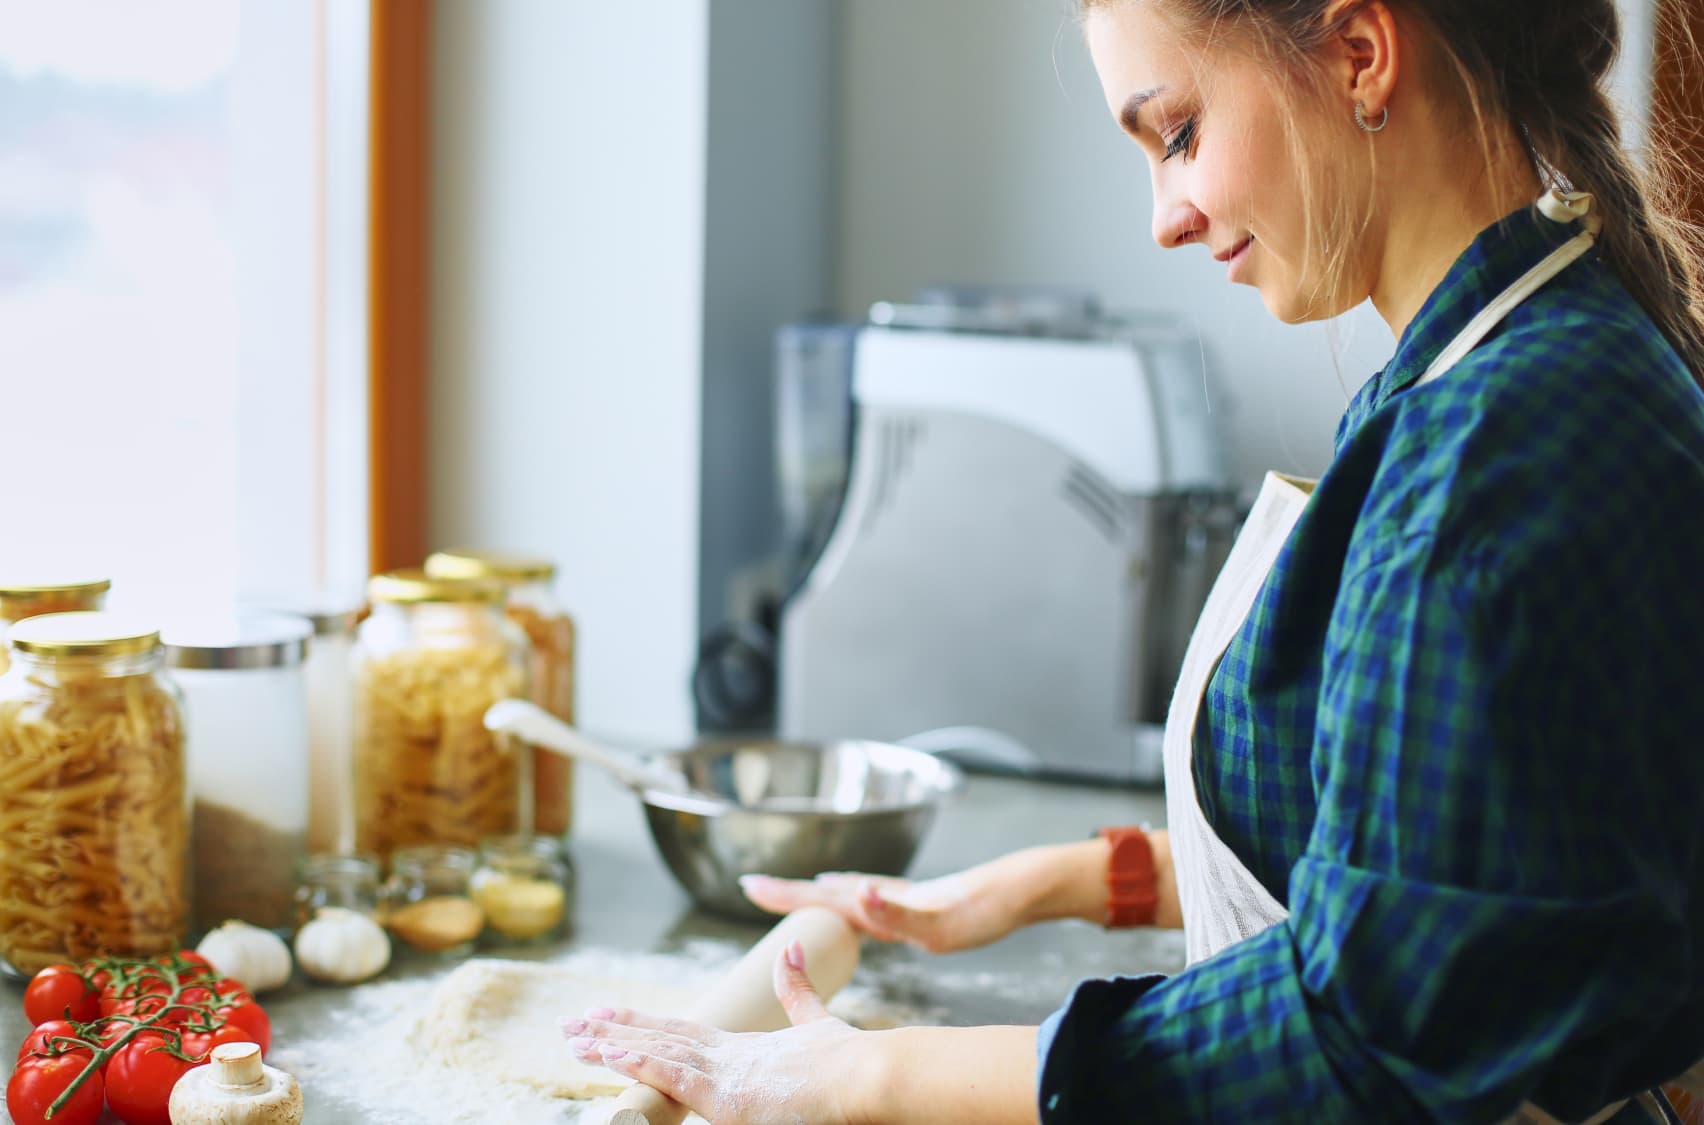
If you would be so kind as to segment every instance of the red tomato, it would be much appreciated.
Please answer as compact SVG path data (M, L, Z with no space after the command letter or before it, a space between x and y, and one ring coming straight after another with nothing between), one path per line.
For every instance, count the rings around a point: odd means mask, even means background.
M253 997L240 982L232 978L220 978L212 984L215 992L221 997L251 1001Z
M82 1075L93 1056L88 1051L77 1051L57 1056L25 1058L18 1065L6 1087L6 1107L15 1125L48 1125L47 1113L56 1099ZM104 1101L103 1082L99 1071L90 1071L82 1080L75 1093L51 1119L52 1125L93 1125L101 1115Z
M270 1050L271 1026L269 1017L262 1007L251 999L242 1002L221 1006L216 1012L230 1024L244 1031L248 1039L259 1046L264 1057Z
M225 1023L210 1031L183 1031L181 1038L183 1053L204 1062L214 1047L229 1043L241 1043L254 1042L249 1033L230 1023Z
M99 1016L99 994L91 989L77 968L70 965L50 965L37 973L26 988L23 1000L25 1013L33 1025L53 1019L68 1018L81 1022L91 1020Z
M71 1022L61 1019L52 1019L38 1024L19 1047L18 1056L20 1060L31 1053L39 1051L44 1052L49 1051L50 1041L53 1037L62 1037L79 1038L75 1027Z
M181 1058L172 1053L168 1037L156 1032L144 1032L128 1043L112 1057L105 1074L105 1098L113 1113L127 1125L171 1125L168 1104L173 1087L183 1074L205 1063Z

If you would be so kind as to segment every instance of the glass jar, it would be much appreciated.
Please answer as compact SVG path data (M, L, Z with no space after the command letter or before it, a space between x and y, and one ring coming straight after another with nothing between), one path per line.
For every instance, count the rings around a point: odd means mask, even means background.
M553 588L557 567L546 559L468 550L437 551L426 560L427 573L441 577L500 580L507 588L506 612L526 633L530 648L530 700L567 723L573 723L575 711L575 624L556 601ZM572 761L542 748L532 749L533 788L533 830L539 833L561 835L570 830L572 814Z
M12 627L12 667L0 680L0 844L0 972L25 977L53 962L76 962L98 954L146 957L179 948L187 919L188 814L183 713L178 689L162 672L164 652L154 628L107 613L79 612L32 617Z
M64 612L103 610L111 583L108 579L96 579L85 581L54 582L45 584L0 580L0 675L6 671L9 661L6 640L11 625L28 617Z
M351 796L351 748L353 721L353 684L350 667L353 644L363 606L354 601L343 602L329 597L299 602L283 602L270 608L305 618L314 629L304 665L308 713L308 850L317 853L346 853L354 848Z
M558 837L549 835L518 835L491 838L480 843L478 866L471 881L472 898L485 914L488 935L512 942L528 942L556 936L565 917L573 871Z
M304 925L323 907L338 907L358 912L377 920L382 914L381 867L376 857L360 853L344 854L315 853L307 856L302 862L295 898L296 908L295 922L297 927Z
M475 850L466 847L433 845L397 849L391 860L392 872L384 891L384 923L395 938L421 952L457 957L471 951L484 926L484 913L471 897L471 883L477 860Z
M494 581L431 579L419 571L397 571L375 577L368 588L374 611L360 627L350 665L355 683L354 806L356 848L387 858L396 848L428 844L474 845L483 837L525 830L530 817L530 759L516 751L513 739L487 731L482 718L493 702L527 695L527 640L503 612L503 587Z
M306 849L308 818L308 711L304 668L311 627L304 618L244 610L230 616L178 622L165 629L166 663L184 694L189 785L192 798L192 933L200 934L232 918L279 932L290 928L298 864Z

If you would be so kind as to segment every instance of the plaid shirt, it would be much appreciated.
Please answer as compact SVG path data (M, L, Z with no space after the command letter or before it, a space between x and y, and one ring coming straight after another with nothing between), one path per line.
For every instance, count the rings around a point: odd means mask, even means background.
M1392 362L1359 392L1339 427L1336 454L1209 687L1196 734L1194 767L1200 805L1218 834L1290 913L1287 920L1174 976L1085 982L1042 1028L1040 1094L1043 1121L1497 1122L1526 1099L1569 1118L1677 1074L1704 1054L1704 684L1697 683L1704 643L1704 393L1595 250L1528 299L1450 373L1418 389L1411 385L1471 316L1574 231L1522 210L1487 229L1457 261L1404 334Z

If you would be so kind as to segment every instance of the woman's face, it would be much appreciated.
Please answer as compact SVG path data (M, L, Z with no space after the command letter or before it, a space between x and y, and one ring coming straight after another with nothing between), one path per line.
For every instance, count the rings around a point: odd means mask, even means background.
M1087 42L1113 116L1148 156L1154 193L1153 236L1163 249L1199 242L1227 267L1229 281L1256 286L1272 314L1287 322L1321 319L1346 310L1367 294L1351 297L1359 262L1340 262L1335 285L1321 290L1322 253L1308 254L1308 230L1302 188L1285 130L1300 125L1281 102L1272 77L1242 52L1220 49L1204 55L1185 44L1151 0L1127 0L1091 9L1086 22ZM1311 186L1312 202L1341 186L1322 183Z

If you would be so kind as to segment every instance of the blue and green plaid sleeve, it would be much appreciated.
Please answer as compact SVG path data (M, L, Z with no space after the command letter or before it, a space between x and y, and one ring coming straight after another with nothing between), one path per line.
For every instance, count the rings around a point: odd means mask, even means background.
M1499 1121L1527 1099L1566 1119L1671 1077L1704 1055L1704 832L1704 691L1696 686L1704 647L1704 395L1608 270L1593 256L1536 295L1450 376L1416 389L1412 380L1467 318L1566 234L1519 215L1481 235L1416 318L1391 365L1351 404L1333 461L1213 681L1197 735L1195 772L1203 811L1221 837L1290 911L1286 921L1172 977L1086 982L1041 1029L1040 1106L1044 1122L1153 1121L1325 1122Z

